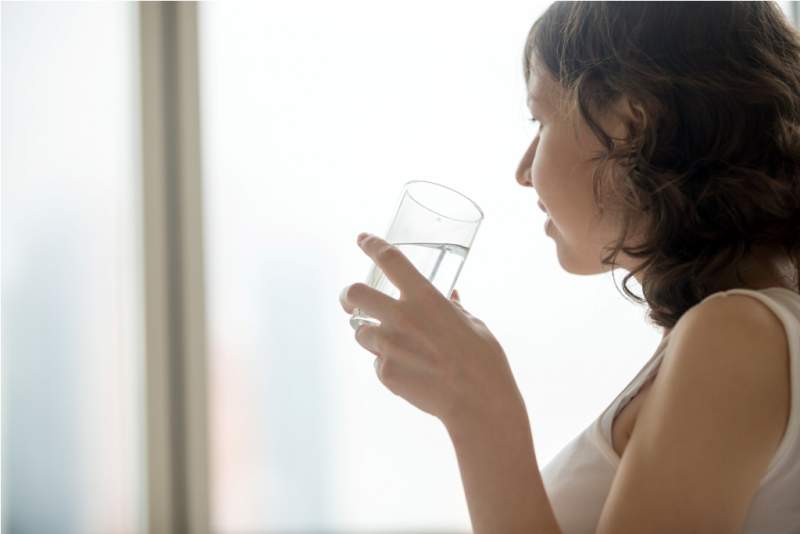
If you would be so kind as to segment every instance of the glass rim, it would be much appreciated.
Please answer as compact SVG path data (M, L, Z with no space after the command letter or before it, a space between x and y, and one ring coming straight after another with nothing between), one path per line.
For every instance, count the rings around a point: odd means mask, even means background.
M464 194L446 185L428 180L418 179L407 181L404 185L404 191L416 203L427 210L440 216L454 221L470 223L480 223L484 218L484 214L481 208L471 199ZM457 218L440 213L419 201L412 195L409 186L415 183L425 183L447 189L457 194L467 200L478 211L479 215L477 218L468 220Z

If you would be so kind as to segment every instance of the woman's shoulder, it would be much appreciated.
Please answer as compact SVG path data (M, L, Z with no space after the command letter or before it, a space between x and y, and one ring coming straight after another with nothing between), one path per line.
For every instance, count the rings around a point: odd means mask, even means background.
M789 326L779 314L774 300L761 292L753 290L739 291L731 290L710 295L684 313L670 332L670 348L668 352L673 358L680 357L679 346L690 344L694 353L707 353L706 358L720 358L719 363L736 363L731 359L735 359L742 365L772 365L776 370L789 371ZM758 352L752 353L744 347L748 347Z
M800 326L800 315L788 326L781 317L782 299L776 299L773 290L778 289L787 293L792 290L774 287L765 289L735 288L710 294L685 312L669 332L702 328L709 323L722 332L740 331L743 327L749 333L757 336L761 342L779 345L786 341L792 324ZM800 294L792 292L793 296L800 298Z
M704 395L725 394L749 398L751 414L740 414L762 419L761 430L776 437L776 445L786 428L791 409L791 358L788 326L776 312L774 301L757 291L719 293L725 298L707 298L685 313L672 330L669 345L664 354L663 368L669 369L673 379L681 380L699 387L697 399L702 399Z
M685 502L685 517L724 525L733 517L739 525L744 519L753 497L776 455L787 427L791 410L787 337L780 319L758 300L743 294L728 293L726 298L706 299L684 314L672 329L657 375L643 405L608 498L611 516L658 510L666 502Z

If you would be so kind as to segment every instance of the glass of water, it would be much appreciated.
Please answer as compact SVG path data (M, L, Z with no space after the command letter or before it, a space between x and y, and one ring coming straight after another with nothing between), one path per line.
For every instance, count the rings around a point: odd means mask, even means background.
M413 180L405 183L396 213L384 240L397 247L410 261L445 297L449 298L465 261L483 217L483 212L475 202L452 188L427 180ZM391 282L374 262L366 281L369 286L397 299L401 292ZM351 326L356 329L363 324L380 324L380 321L356 309L350 319Z

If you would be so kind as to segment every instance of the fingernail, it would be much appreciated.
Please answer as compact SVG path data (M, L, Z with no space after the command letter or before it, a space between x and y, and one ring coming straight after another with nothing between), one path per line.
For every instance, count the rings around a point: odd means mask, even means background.
M364 239L370 235L369 233L363 232L359 234L357 240L358 244L360 244Z

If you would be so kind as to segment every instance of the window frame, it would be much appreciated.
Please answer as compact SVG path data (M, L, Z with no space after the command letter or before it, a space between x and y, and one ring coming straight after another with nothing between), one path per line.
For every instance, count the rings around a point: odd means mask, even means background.
M200 151L197 10L195 2L153 2L140 4L140 52L142 115L142 208L146 414L147 502L149 531L158 533L209 532L207 368L202 183Z

